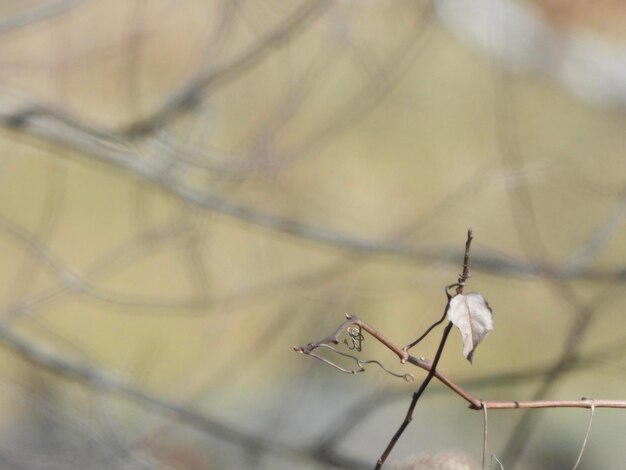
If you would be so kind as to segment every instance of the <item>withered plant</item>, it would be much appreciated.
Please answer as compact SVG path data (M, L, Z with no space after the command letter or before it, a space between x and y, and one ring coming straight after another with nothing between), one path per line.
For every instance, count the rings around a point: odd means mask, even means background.
M415 340L405 346L401 347L355 315L346 314L346 319L337 329L324 339L294 348L298 352L315 358L345 373L352 374L363 372L367 364L376 364L389 374L411 381L415 378L412 374L399 374L390 370L376 359L363 359L356 354L363 352L364 334L368 334L394 353L402 364L409 363L426 371L426 375L413 395L404 419L375 464L375 469L380 469L385 464L395 445L413 418L414 409L433 378L437 379L469 404L470 409L483 411L484 418L483 437L482 468L485 468L487 451L487 410L546 408L590 408L589 423L581 449L573 469L578 467L588 440L595 408L626 408L626 401L618 400L594 399L584 397L579 400L492 401L478 398L436 369L453 326L459 329L463 343L463 356L472 363L475 350L479 344L493 328L492 310L483 296L478 293L464 294L464 288L471 275L469 267L470 253L473 236L471 228L467 234L462 271L456 282L445 287L446 302L443 315ZM432 360L411 355L409 351L418 344L447 319L448 322L444 328L439 344ZM354 361L356 367L349 369L320 354L321 350L328 350L337 355ZM496 457L492 455L492 459L502 465ZM344 335L348 336L341 342L340 338ZM344 344L344 350L339 349Z

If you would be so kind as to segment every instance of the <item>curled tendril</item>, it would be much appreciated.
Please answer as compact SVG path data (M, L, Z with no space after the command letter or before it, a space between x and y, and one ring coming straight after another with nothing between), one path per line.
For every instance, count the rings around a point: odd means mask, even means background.
M388 369L376 360L362 360L354 355L343 352L328 344L319 344L318 347L324 347L344 357L354 360L357 366L357 369L347 369L342 367L326 358L316 354L311 351L305 353L333 367L342 372L350 374L354 374L365 371L364 365L371 364L375 364L377 365L386 372L391 375L402 379L408 382L414 382L414 376L409 373L404 374L396 373Z
M344 344L346 344L349 350L355 350L361 353L362 347L362 343L365 339L361 331L361 326L352 326L347 328L347 332L352 344L349 343L347 339L344 339Z

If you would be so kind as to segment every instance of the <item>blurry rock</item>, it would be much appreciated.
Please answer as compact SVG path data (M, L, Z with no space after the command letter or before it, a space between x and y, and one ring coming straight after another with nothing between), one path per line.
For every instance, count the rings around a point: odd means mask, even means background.
M515 73L528 72L543 74L560 83L578 98L597 106L616 109L626 107L626 3L615 0L592 1L550 0L519 1L477 0L469 2L462 0L442 0L437 3L436 11L441 21L462 41L485 50L499 64L506 69Z
M399 470L478 470L481 466L475 462L473 458L466 454L456 451L448 451L446 452L417 454L410 456L403 460L392 462L388 465L388 469Z

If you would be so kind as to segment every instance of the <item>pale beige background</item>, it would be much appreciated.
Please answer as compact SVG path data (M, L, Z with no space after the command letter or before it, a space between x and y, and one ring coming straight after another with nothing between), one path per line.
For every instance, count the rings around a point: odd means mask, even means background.
M482 2L484 18L454 2L374 1L311 2L142 0L133 2L86 0L58 2L0 2L0 301L2 352L0 356L0 467L13 468L329 468L331 459L314 446L356 412L348 407L366 396L374 396L371 413L332 444L332 456L373 464L401 420L416 384L407 384L373 367L356 376L343 375L290 349L327 335L350 311L404 345L440 316L445 303L443 288L458 277L467 227L474 229L473 276L467 289L482 292L495 311L495 328L470 365L462 358L460 336L454 331L439 367L481 397L528 400L550 382L545 398L624 398L624 311L626 128L621 90L623 12L608 1L587 26L580 12L563 12L560 2ZM482 416L434 383L392 457L450 449L481 459ZM516 468L570 468L576 459L589 418L586 410L537 411ZM581 468L617 468L624 459L625 413L598 409ZM88 373L70 378L57 375L85 365L155 398L185 405L227 429L197 426ZM490 414L489 450L501 458L522 412L504 411ZM591 359L545 382L569 343L570 357ZM383 360L392 370L402 370L392 356L365 340L363 357ZM440 332L436 332L415 354L432 358ZM614 34L597 34L604 17ZM161 109L173 110L163 122L152 118ZM194 97L180 105L175 99L191 90ZM504 376L527 371L529 376L505 380ZM137 123L157 123L140 132Z

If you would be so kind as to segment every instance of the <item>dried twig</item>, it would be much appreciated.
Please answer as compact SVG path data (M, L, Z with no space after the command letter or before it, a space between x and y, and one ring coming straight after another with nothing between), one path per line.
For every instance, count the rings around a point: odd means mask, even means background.
M587 444L591 429L595 408L595 404L593 399L588 399L591 403L590 411L590 415L588 425L586 432L585 437L582 444L581 449L576 462L572 470L576 470L582 458L585 449Z
M326 0L313 0L304 4L285 19L283 23L264 37L255 42L253 46L245 50L225 64L215 69L203 70L193 77L180 89L175 92L154 112L149 116L135 122L122 132L129 137L142 136L164 125L176 115L196 106L200 99L201 95L231 82L257 65L264 59L271 50L281 43L285 42L309 25L316 17L333 3Z
M407 352L417 341L401 348L355 315L347 315L347 319L329 336L317 342L294 348L297 352L319 358L314 352L318 348L339 344L339 336L350 327L358 326L360 330L366 332L389 349L400 359L401 363L409 363L428 372L418 390L414 393L408 410L404 420L390 441L387 447L377 462L375 468L380 469L385 462L400 437L412 419L412 415L417 402L433 378L437 379L468 403L470 409L482 410L486 418L487 410L518 409L563 408L615 408L626 409L626 400L591 400L584 398L577 400L544 400L522 401L499 401L481 400L437 370L437 365L441 356L452 325L450 321L445 328L435 356L432 362L422 357L418 358ZM469 254L471 246L472 234L470 229L467 237L463 269L456 284L447 287L448 302L452 297L449 293L449 289L456 288L456 295L462 294L465 283L471 275L469 268ZM483 452L486 456L486 419L485 421L485 439ZM363 362L351 355L346 355L356 360L359 365ZM427 333L431 331L440 321L428 329ZM422 339L424 335L417 339Z
M503 401L481 400L442 373L436 370L434 363L424 358L418 358L407 353L369 325L353 315L348 315L346 321L331 335L317 342L294 348L297 352L311 356L314 351L323 345L338 344L338 336L350 325L357 325L367 332L374 338L383 344L400 358L401 362L407 362L426 371L467 402L470 409L477 410L531 409L552 408L607 408L626 409L626 400L595 400L591 401L585 398L578 400L548 400L526 401Z
M405 419L391 439L385 450L377 462L375 469L380 469L393 449L396 443L408 425L412 420L414 409L419 399L433 378L436 374L436 368L443 352L444 347L450 332L454 324L450 320L445 328L433 361L426 377L418 389L413 395ZM472 229L468 231L464 257L463 270L458 279L456 290L457 295L462 294L465 282L470 277L469 264L469 254L473 237ZM446 290L448 301L444 314L450 301L451 297L447 290L453 286L449 286Z
M488 418L487 407L482 403L483 413L483 442L482 463L481 468L484 470L485 468L487 449L488 426Z

